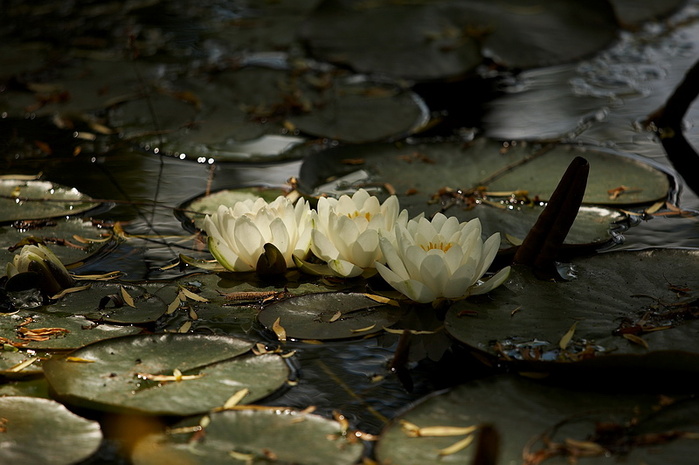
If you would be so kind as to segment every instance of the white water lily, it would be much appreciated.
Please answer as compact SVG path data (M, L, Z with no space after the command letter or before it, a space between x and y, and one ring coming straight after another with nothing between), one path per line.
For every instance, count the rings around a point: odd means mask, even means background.
M407 222L407 211L398 214L399 206L397 197L391 196L381 204L377 197L369 195L365 190L360 189L351 196L343 195L338 198L319 198L317 206L317 211L313 213L313 225L311 250L319 258L325 261L334 274L341 277L355 277L363 273L366 269L374 268L374 262L384 262L379 243L379 230L384 235L392 233L399 216L404 217L403 222Z
M255 200L250 199L238 202L232 207L220 206L214 214L205 218L204 228L208 236L208 246L211 253L222 266L231 271L254 271L267 243L274 245L280 252L289 268L294 267L293 255L304 259L310 249L311 231L311 211L307 201L301 199L295 204L283 195L268 204L262 197Z
M394 288L412 300L421 303L433 302L441 298L448 299L457 299L488 292L503 283L509 275L510 267L504 268L486 281L479 280L488 269L497 254L500 243L500 233L495 233L484 242L481 237L481 225L478 219L460 223L457 218L437 213L431 221L423 217L412 219L404 226L400 224L396 225L394 238L381 237L380 246L387 264L376 263L376 268L383 278Z

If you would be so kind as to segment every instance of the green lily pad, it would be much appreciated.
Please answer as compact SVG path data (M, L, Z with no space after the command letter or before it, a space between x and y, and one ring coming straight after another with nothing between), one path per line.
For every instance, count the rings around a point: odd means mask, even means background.
M38 397L48 399L50 398L49 387L48 383L44 377L37 378L31 377L27 379L11 380L0 384L0 397L13 396Z
M19 379L39 375L42 373L41 362L35 353L29 353L24 351L4 350L0 349L0 379L4 378L13 379Z
M44 364L45 375L59 398L69 403L109 411L162 415L190 415L203 412L224 404L232 395L245 388L250 390L244 402L253 402L274 392L286 382L289 372L287 364L280 356L271 354L254 355L249 351L255 343L232 337L192 334L156 334L154 335L132 336L95 343L74 351L71 355L87 362L74 362L69 359L52 360ZM184 376L178 379L176 369Z
M21 224L10 226L0 226L0 264L12 261L13 257L20 249L12 251L8 249L18 247L32 240L43 241L60 260L67 266L81 262L102 248L108 240L111 232L94 225L91 221L86 221L76 218L43 221L21 222ZM76 235L81 240L76 239Z
M345 0L325 1L310 15L301 29L301 34L313 54L320 59L349 66L357 71L420 80L454 78L473 71L483 60L483 54L506 66L517 68L535 67L574 60L605 47L616 38L616 20L609 3L601 1L587 2L583 5L573 1L546 2L534 5L516 5L503 1L446 1L402 4L386 2L368 3Z
M79 462L93 454L98 448L102 440L102 434L99 423L78 416L71 412L64 406L52 400L30 397L0 397L0 409L2 420L0 426L0 436L2 440L0 450L0 462L5 463L39 463L49 465L67 465Z
M473 298L455 304L447 313L445 327L452 336L496 363L511 363L522 370L543 371L565 369L572 361L580 368L606 368L615 367L619 370L676 370L680 372L696 372L699 368L699 342L695 336L699 326L696 298L699 293L698 251L657 249L639 252L615 252L577 259L572 263L576 278L566 282L551 282L536 280L527 269L514 267L508 281L484 298Z
M291 63L285 56L253 55L245 59L238 67L220 70L205 81L190 79L171 84L178 90L167 93L162 92L118 103L109 109L109 123L129 139L179 158L208 163L216 161L235 161L258 162L288 159L289 149L304 140L299 133L349 142L362 142L401 138L414 132L424 125L429 116L426 106L418 95L405 87L387 80L379 82L313 63ZM157 123L165 132L154 132L149 107L158 115L164 115Z
M96 341L133 334L140 332L142 328L100 324L91 321L80 315L51 314L33 310L23 310L10 314L0 314L0 337L7 339L10 343L27 349L46 350L68 350L77 348Z
M683 433L696 434L699 430L697 419L699 405L695 399L678 400L673 405L663 404L658 396L626 394L622 395L563 389L511 376L500 376L461 385L448 392L428 398L393 420L382 434L375 451L379 462L406 465L454 464L473 463L477 442L450 454L448 448L465 439L468 434L411 437L404 431L408 423L420 428L437 427L489 427L491 448L498 458L496 463L538 463L539 458L545 463L563 464L575 459L575 452L586 455L577 459L581 463L593 465L619 462L650 465L694 463L699 447L699 442L689 436L682 438Z
M97 206L97 203L91 202L91 198L73 188L59 185L48 181L13 179L2 178L0 182L0 223L11 222L21 220L28 220L52 218L62 216L71 216L83 213Z
M320 340L354 338L367 336L379 332L397 322L403 314L402 310L395 306L383 304L362 294L344 293L319 293L297 296L268 305L258 314L258 321L272 331L276 321L283 328L288 338Z
M308 154L302 166L299 180L303 189L314 193L350 191L367 184L391 183L403 203L404 198L410 196L426 205L443 187L466 190L485 186L487 192L507 193L525 190L529 198L547 201L570 161L577 156L583 156L590 164L590 173L584 203L599 205L628 205L649 203L666 198L670 187L667 173L628 154L604 149L577 145L555 144L540 145L523 142L511 145L485 139L478 139L471 143L456 142L424 143L412 145L370 144L359 146L342 146ZM609 191L623 186L627 188L617 196L611 195Z
M45 307L44 312L68 315L81 315L90 320L102 323L119 324L142 324L154 322L166 312L168 306L160 298L153 294L145 287L135 285L110 282L95 282L90 284L90 288L79 292L68 294L55 303Z
M165 463L163 457L175 457L188 463L212 465L225 464L268 464L271 456L273 463L281 465L352 465L359 462L365 447L359 442L350 442L342 433L342 427L339 422L315 415L282 408L260 410L256 409L215 412L209 415L210 420L203 429L205 433L205 440L192 439L190 434L172 434L149 436L138 443L132 456L134 465Z

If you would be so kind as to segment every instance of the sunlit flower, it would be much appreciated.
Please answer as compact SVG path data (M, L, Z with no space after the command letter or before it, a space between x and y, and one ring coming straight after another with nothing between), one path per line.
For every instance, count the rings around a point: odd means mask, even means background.
M449 218L438 212L431 221L423 217L412 219L404 226L400 224L396 225L394 238L381 237L380 246L387 264L376 263L376 268L383 278L394 288L412 300L421 303L433 302L438 299L457 299L488 292L504 282L509 274L509 267L503 269L486 281L479 280L488 269L498 252L500 241L500 233L495 233L484 242L481 237L481 225L478 219L461 223L454 217Z
M360 189L351 196L343 195L338 199L321 197L318 201L317 212L313 212L313 224L311 249L316 256L326 262L333 273L342 277L355 277L363 273L366 269L374 268L374 262L384 262L379 243L379 230L386 234L391 233L399 216L399 205L397 197L391 196L381 204L377 197L369 195L365 190ZM407 210L400 214L407 221Z
M308 254L311 237L311 212L307 201L299 200L295 205L287 197L281 196L270 203L261 198L254 200L250 199L238 202L232 207L220 206L214 214L205 218L204 228L208 236L208 246L211 253L222 266L231 271L252 271L256 269L260 257L265 251L265 244L273 244L282 255L287 267L294 267L293 255L303 258Z
M12 262L8 262L6 266L6 274L9 279L21 273L32 272L39 274L39 282L37 282L37 287L44 289L47 293L52 294L73 286L74 280L63 264L49 248L45 244L24 245L19 253L14 256Z

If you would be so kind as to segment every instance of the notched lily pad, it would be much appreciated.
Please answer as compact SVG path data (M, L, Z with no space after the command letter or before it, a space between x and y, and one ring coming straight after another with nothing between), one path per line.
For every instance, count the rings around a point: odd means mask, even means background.
M508 144L481 138L467 144L460 141L397 145L391 144L367 144L360 146L341 146L315 152L307 151L300 173L300 182L303 189L316 194L349 191L367 185L375 186L389 183L402 200L410 198L409 202L421 202L425 205L444 188L483 191L487 198L496 197L492 193L518 194L525 193L531 199L547 201L569 163L577 156L585 158L590 163L590 173L584 203L598 205L628 205L652 203L666 198L670 189L669 173L628 154L595 147L561 144L540 144L523 142Z
M695 337L699 324L699 288L698 251L657 249L648 251L607 253L575 260L572 265L577 278L566 282L551 282L536 280L527 269L514 268L507 282L484 298L475 298L457 303L447 313L445 327L449 333L495 363L510 363L522 370L550 371L570 369L570 362L579 367L625 370L638 374L638 370L673 370L684 373L697 371L699 366L699 343Z
M344 436L341 423L315 415L283 408L247 409L217 412L209 415L210 420L203 429L205 440L198 440L190 434L169 434L148 436L138 443L131 458L135 465L163 463L162 457L175 457L188 463L205 465L266 463L270 460L279 465L323 465L327 464L342 465L352 465L358 462L363 453L364 447L359 441L350 442L351 434Z
M0 223L11 222L21 220L28 220L77 215L96 207L98 203L92 202L90 198L76 189L64 186L47 181L2 178L0 182Z
M378 462L405 465L434 465L448 463L473 463L480 435L485 435L484 444L498 459L498 463L568 463L577 461L588 464L633 463L653 465L693 463L699 450L697 413L699 409L696 399L662 399L658 396L627 393L623 395L559 388L508 375L481 380L459 386L448 392L428 398L393 420L383 432L376 448Z
M396 306L388 305L359 293L319 293L297 296L268 305L258 315L258 320L268 329L275 332L279 339L282 330L287 338L321 340L355 338L374 334L397 322L403 314L403 310Z
M279 356L274 354L253 355L250 350L255 343L232 337L191 334L157 334L155 335L131 336L92 344L72 352L69 358L48 361L44 366L46 377L59 398L69 403L110 411L160 415L190 415L207 411L223 404L234 394L244 389L250 389L243 401L247 403L263 398L275 391L285 383L289 374L288 364Z
M11 314L0 314L0 338L4 338L11 344L21 348L47 350L67 350L74 349L93 342L115 337L138 333L142 329L135 327L129 327L95 323L79 315L54 314L37 311L22 310Z
M71 412L64 406L52 400L30 397L10 397L0 397L0 436L2 443L0 450L0 463L39 463L49 465L67 465L79 462L93 454L98 448L102 440L102 434L99 423L78 416Z

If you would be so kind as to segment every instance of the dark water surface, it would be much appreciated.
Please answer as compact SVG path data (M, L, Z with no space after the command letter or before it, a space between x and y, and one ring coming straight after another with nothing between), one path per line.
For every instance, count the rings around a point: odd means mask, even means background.
M9 143L0 146L0 174L42 174L42 178L77 189L96 199L114 200L110 209L97 212L96 218L122 222L128 234L153 236L155 243L134 245L127 243L89 262L77 272L92 273L122 270L128 280L165 279L173 275L159 270L190 249L192 243L168 244L168 237L187 235L172 209L203 192L247 185L281 185L298 173L302 161L281 161L266 163L209 163L209 158L184 160L156 153L155 147L102 139L79 154L71 153L75 143L66 131L52 127L50 107L21 115L22 99L8 93L16 83L10 80L0 84L0 137ZM501 76L479 115L482 133L497 139L568 139L634 153L669 167L665 154L653 134L638 124L645 116L661 106L699 54L699 4L694 0L668 23L653 23L636 32L622 32L618 43L583 62L525 71L515 76ZM124 46L116 44L131 33L148 32L141 45L148 56L146 67L137 62L121 71L132 81L138 82L138 72L148 78L160 72L165 82L169 71L216 60L226 36L206 37L206 22L187 21L188 8L202 18L234 21L244 18L250 7L233 2L207 1L178 10L175 2L164 8L160 1L129 12L79 17L67 2L64 15L58 6L48 15L18 14L22 2L8 2L15 13L15 23L0 28L5 42L0 48L10 72L0 71L2 79L24 69L22 63L36 59L31 50L44 50L53 40L56 68L42 68L49 75L80 59L73 54L79 38L85 52L113 55ZM317 346L290 342L298 352L299 384L269 401L275 404L302 408L315 404L321 414L330 416L335 409L343 412L359 429L378 434L388 419L429 393L489 372L459 349L439 361L426 359L411 364L412 391L387 367L395 350L397 337L388 336L349 343L335 342ZM696 217L684 218L655 217L624 233L627 240L615 249L639 249L649 247L699 247L699 224ZM98 456L85 463L126 463L115 453L114 444L106 443ZM699 116L699 104L687 114L687 137L699 147L699 131L692 122ZM699 197L683 188L678 205L687 210L699 210ZM157 128L174 115L149 113L142 116ZM33 141L52 140L53 154L41 153ZM116 3L93 2L92 9L116 7ZM282 41L274 37L250 37L258 43ZM105 109L97 102L93 114L102 115ZM266 339L270 336L254 328L253 333ZM87 95L73 95L74 100L89 99ZM33 101L28 92L25 106ZM17 53L22 59L7 59ZM283 133L279 128L264 131ZM83 43L91 39L91 49Z

